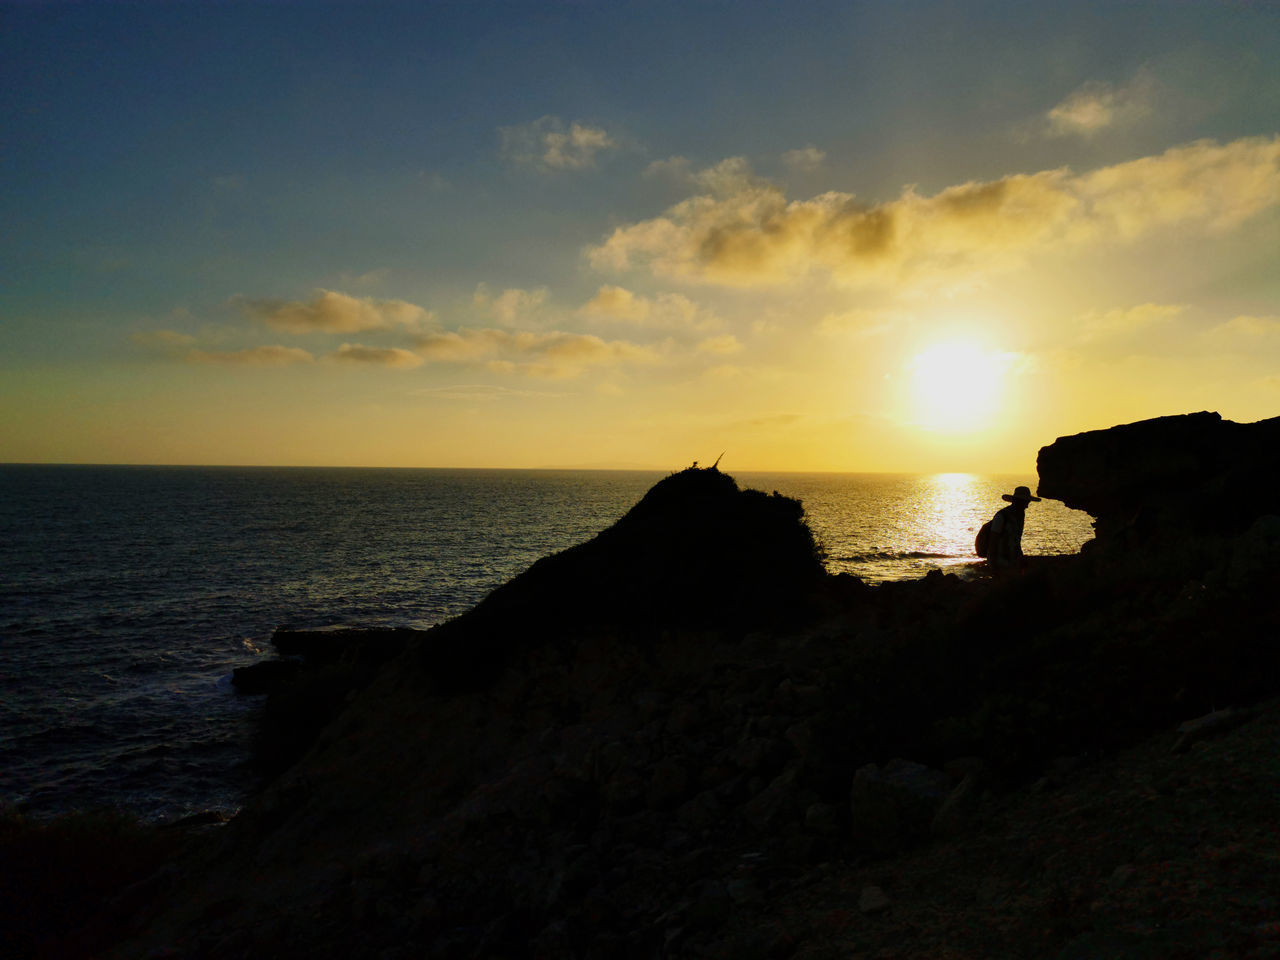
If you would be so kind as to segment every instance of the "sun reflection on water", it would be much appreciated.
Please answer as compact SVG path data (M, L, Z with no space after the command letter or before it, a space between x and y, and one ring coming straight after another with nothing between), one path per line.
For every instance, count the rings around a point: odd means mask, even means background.
M1005 504L1000 497L1021 483L1035 487L1035 477L944 473L931 475L874 475L870 474L784 475L746 474L738 479L759 489L776 490L803 500L810 525L827 550L827 568L831 573L847 572L872 582L922 577L933 568L967 577L983 573L986 565L973 554L974 539L980 526ZM1088 516L1047 499L1029 511L1022 547L1030 555L1075 552L1092 534Z
M944 473L922 478L916 499L917 533L926 539L915 551L927 555L939 566L947 567L973 560L972 547L976 529L983 521L989 495L974 475L965 473Z

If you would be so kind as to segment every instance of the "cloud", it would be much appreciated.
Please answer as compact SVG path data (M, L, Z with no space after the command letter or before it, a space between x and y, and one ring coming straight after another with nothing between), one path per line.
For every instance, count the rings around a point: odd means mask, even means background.
M402 326L416 331L429 326L435 317L431 312L406 301L353 297L343 293L321 289L310 301L291 301L275 299L243 299L239 301L246 314L277 330L293 333L351 333L372 330L382 330Z
M661 329L705 331L719 328L722 324L721 319L681 294L664 293L653 299L638 295L620 286L604 285L599 288L595 296L578 310L581 314L599 320L628 323L637 326L655 329Z
M1270 336L1280 333L1280 316L1268 316L1264 317L1248 315L1242 315L1234 318L1223 325L1224 330L1249 336Z
M1110 127L1129 124L1150 112L1154 89L1153 81L1147 71L1140 71L1127 86L1117 87L1097 82L1086 83L1045 113L1045 134L1050 137L1078 136L1089 138Z
M1166 152L1077 175L1065 168L956 185L929 196L908 187L894 200L869 206L847 193L829 192L807 200L788 201L780 186L754 176L741 158L732 158L696 176L706 193L685 199L656 217L616 228L603 242L585 251L597 271L647 267L654 275L732 286L755 286L796 281L818 270L847 285L936 280L1010 268L1041 249L1133 241L1156 230L1177 226L1220 232L1280 202L1280 136L1245 138L1222 145L1205 139Z
M1268 316L1240 315L1206 331L1208 337L1219 345L1249 350L1257 349L1261 340L1280 336L1280 316Z
M1148 333L1155 327L1166 323L1186 310L1185 305L1167 305L1147 303L1138 306L1101 312L1090 312L1079 319L1080 338L1087 342L1118 339Z
M594 166L598 154L618 147L618 143L602 129L573 123L566 130L562 121L556 116L545 116L528 124L499 128L502 156L511 163L531 166L543 172L553 172L588 169Z
M728 355L741 351L743 347L736 337L730 334L704 339L697 346L698 352L720 355Z
M537 311L548 300L549 292L545 287L528 290L517 288L508 288L495 297L490 292L486 285L480 284L473 295L473 304L491 315L505 326L512 327L527 325L534 321Z
M157 348L162 349L189 346L196 342L196 338L190 335L166 329L141 331L131 334L130 339L136 345L147 348Z
M374 286L387 280L391 274L390 268L378 268L358 274L354 274L344 271L340 276L342 282L350 286Z
M421 365L424 361L422 357L408 350L400 348L385 348L371 347L358 344L344 343L327 358L341 362L374 365L396 368L413 368Z
M542 332L465 328L421 336L416 344L422 357L434 362L464 364L484 363L495 372L515 372L552 379L566 379L580 375L588 368L626 364L644 364L656 362L660 357L659 349L619 340L608 341L593 335L554 331Z
M254 366L263 367L280 367L303 363L311 363L314 359L313 355L304 349L279 345L274 345L231 351L210 351L195 349L187 353L186 360L191 363L201 364Z
M863 309L853 309L825 314L818 323L817 329L820 334L828 336L870 336L888 331L892 328L896 317L886 312Z
M648 164L642 173L642 177L649 179L661 178L683 182L689 180L692 174L689 160L683 156L676 155L664 160L655 160Z
M826 153L813 145L807 145L806 147L785 152L782 156L783 163L790 171L801 174L814 172L822 165L826 157Z

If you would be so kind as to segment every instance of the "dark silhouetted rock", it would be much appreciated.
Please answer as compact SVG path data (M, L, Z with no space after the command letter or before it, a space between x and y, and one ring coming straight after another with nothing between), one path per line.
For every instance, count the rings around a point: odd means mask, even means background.
M269 694L278 690L294 678L302 667L301 662L295 660L272 659L233 669L232 683L240 693L251 695Z
M1201 535L1233 535L1244 531L1255 518L1274 509L1271 499L1257 494L1260 488L1271 489L1280 470L1280 418L1242 424L1223 420L1217 413L1205 412L1157 418L1061 438L1038 451L1039 496L1055 499L1094 516L1098 540L1143 543L1167 533Z
M233 672L233 681L241 692L269 694L254 742L254 763L262 775L274 776L297 760L325 727L343 710L354 692L366 686L384 664L404 651L412 639L426 636L423 632L405 628L363 628L335 626L304 630L282 627L273 632L272 642L278 652L289 659L264 661Z
M438 629L423 651L444 691L491 681L512 649L542 642L566 629L609 628L635 634L658 628L739 626L796 617L825 578L821 552L805 520L801 502L788 497L739 488L733 478L715 468L690 468L669 476L655 485L622 519L589 541L538 561L524 573L492 592L475 609Z
M410 640L423 636L423 632L405 628L365 628L336 625L318 628L302 629L279 627L272 634L271 642L280 655L287 657L300 657L310 664L324 664L342 661L354 665L375 666L402 652Z

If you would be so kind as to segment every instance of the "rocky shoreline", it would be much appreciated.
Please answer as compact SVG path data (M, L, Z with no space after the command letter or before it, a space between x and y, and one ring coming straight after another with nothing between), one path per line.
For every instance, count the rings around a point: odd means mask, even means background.
M540 561L462 617L429 631L279 632L275 646L306 666L266 666L240 681L271 688L259 757L268 784L229 825L200 835L127 909L114 957L747 957L894 956L1131 956L1137 953L1069 951L1124 924L1066 896L1070 922L1008 933L1006 951L990 936L954 934L945 951L925 933L888 944L861 921L841 925L793 912L843 910L851 918L893 917L904 888L894 871L983 842L1014 814L1035 821L1019 804L1078 784L1139 745L1192 719L1172 757L1200 757L1196 746L1247 735L1275 712L1241 710L1280 694L1280 519L1270 498L1239 494L1274 486L1280 420L1236 424L1199 413L1062 438L1039 453L1040 492L1092 513L1099 535L1080 556L1035 558L1024 575L964 582L944 574L871 588L848 576L827 576L798 502L740 488L725 473L691 468L664 479L616 525L589 542ZM995 895L974 899L964 922L976 927L1002 910ZM1055 821L1024 844L1071 843ZM1013 875L999 896L1015 891L1048 881Z

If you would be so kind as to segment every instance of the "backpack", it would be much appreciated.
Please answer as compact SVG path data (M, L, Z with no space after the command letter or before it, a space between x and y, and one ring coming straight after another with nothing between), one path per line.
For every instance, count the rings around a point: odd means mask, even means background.
M991 530L992 521L988 519L979 530L976 537L974 547L974 551L977 556L983 558L987 558L990 552Z

